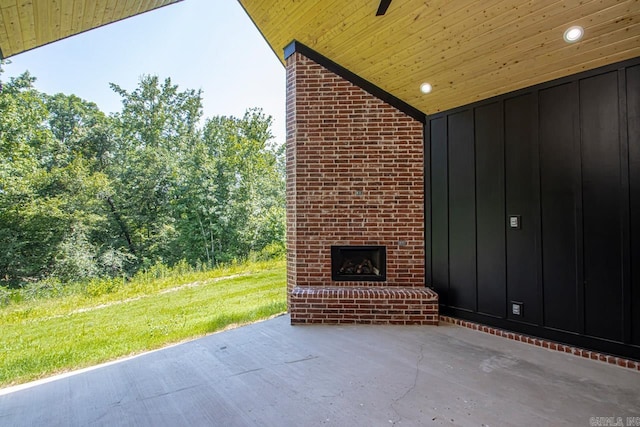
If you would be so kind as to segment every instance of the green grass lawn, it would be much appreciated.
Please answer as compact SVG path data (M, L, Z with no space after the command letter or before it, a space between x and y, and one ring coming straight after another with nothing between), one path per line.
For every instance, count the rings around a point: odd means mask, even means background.
M145 285L124 286L118 291L95 298L75 295L38 301L26 301L0 309L0 387L21 383L73 369L81 368L168 345L220 330L232 324L243 324L266 318L286 311L285 266L283 261L276 261L266 264L250 264L220 271L192 274L185 278L150 281Z

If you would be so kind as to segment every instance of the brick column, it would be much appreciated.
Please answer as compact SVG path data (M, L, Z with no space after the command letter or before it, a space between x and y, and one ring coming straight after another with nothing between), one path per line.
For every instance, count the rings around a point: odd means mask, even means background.
M328 290L334 288L384 288L377 292L357 292L349 297L349 303L360 294L377 301L370 308L382 317L377 320L400 320L399 309L410 323L421 323L416 316L425 315L416 306L435 299L437 312L437 294L425 289L424 216L424 181L423 124L296 51L287 58L287 262L288 271L287 284L289 308L294 323L301 319L299 310L305 308L299 297L314 300L313 289L324 289L325 299L339 299L339 293ZM377 245L387 247L387 280L383 282L333 282L331 278L331 245ZM331 321L341 321L356 308L347 309L334 301L333 306L323 308L338 313ZM380 300L394 301L393 314L386 313ZM351 316L348 321L363 321L363 317ZM326 313L313 316L304 316L327 319ZM299 298L292 304L292 294ZM427 312L434 314L431 304Z

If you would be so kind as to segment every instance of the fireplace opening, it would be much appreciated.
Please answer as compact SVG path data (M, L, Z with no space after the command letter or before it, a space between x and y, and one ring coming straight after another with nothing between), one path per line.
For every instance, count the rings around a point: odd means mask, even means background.
M386 281L386 246L331 246L332 281Z

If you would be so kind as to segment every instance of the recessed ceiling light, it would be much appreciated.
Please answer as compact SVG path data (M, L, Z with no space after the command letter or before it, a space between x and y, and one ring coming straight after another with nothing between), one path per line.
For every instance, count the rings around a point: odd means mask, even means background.
M579 26L571 26L573 27L569 27L564 33L564 37L563 35L564 40L568 43L573 43L578 41L581 40L584 34L584 30L583 27Z
M432 86L430 83L426 83L426 82L421 84L420 89L422 93L427 94L431 92L432 90Z

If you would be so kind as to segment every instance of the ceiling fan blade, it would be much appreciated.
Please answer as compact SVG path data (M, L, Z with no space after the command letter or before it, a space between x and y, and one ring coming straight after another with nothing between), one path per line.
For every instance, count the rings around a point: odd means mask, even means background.
M380 4L376 13L376 16L381 16L385 14L391 2L391 0L381 0Z

